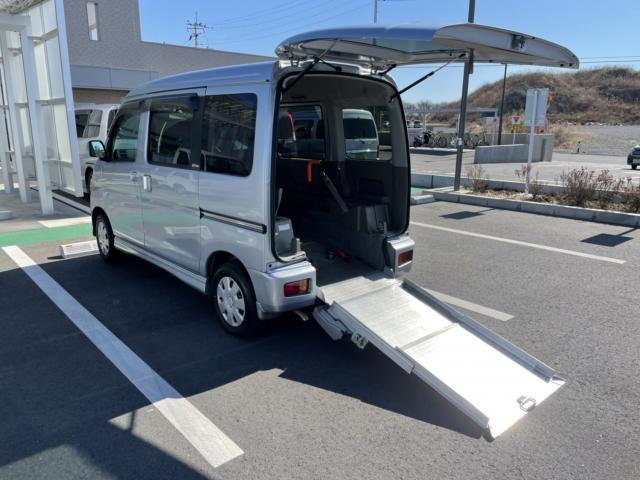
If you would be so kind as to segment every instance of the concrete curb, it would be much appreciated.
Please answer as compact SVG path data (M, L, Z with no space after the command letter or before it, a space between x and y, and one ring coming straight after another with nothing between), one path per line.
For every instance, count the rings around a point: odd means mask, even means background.
M420 187L428 189L447 187L453 186L454 180L454 175L432 174L428 174L416 172L411 172L411 185L414 187ZM489 188L500 190L510 190L524 192L524 182L502 180L487 180ZM561 185L548 182L540 182L544 184L542 189L544 194L554 194L561 193L563 189ZM462 186L468 186L469 182L468 178L462 176L461 181Z
M608 211L604 210L542 203L519 200L495 198L463 193L455 193L448 188L432 190L433 197L437 200L482 206L490 208L503 209L550 216L632 227L640 227L640 214Z
M12 211L8 210L1 210L0 213L0 221L4 220L8 220L12 218L13 214L12 215Z
M412 205L419 205L431 203L435 201L434 195L430 194L424 194L426 195L421 195L411 196L410 203Z

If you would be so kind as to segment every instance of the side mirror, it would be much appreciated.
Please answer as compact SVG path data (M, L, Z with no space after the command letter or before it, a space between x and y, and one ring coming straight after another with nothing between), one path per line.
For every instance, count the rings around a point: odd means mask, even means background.
M104 161L106 154L106 149L102 141L98 140L91 140L88 145L89 151L89 155L92 157L96 157Z

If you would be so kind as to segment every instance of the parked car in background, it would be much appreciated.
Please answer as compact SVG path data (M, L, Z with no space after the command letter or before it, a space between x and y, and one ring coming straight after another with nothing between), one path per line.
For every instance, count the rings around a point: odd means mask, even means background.
M118 106L113 104L85 104L76 106L75 113L76 130L79 143L79 149L84 192L90 196L90 184L98 157L91 147L91 140L99 140L106 143L109 128L115 116Z
M636 170L639 164L640 166L640 145L636 145L631 151L628 156L627 160L627 164L630 165L632 169Z

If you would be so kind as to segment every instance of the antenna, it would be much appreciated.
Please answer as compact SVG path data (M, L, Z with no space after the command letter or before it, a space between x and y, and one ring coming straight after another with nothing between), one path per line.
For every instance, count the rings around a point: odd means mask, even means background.
M193 40L195 48L199 48L200 46L199 37L204 34L207 30L212 28L198 20L198 13L196 10L195 15L195 21L186 21L187 29L190 34L189 37L189 41Z

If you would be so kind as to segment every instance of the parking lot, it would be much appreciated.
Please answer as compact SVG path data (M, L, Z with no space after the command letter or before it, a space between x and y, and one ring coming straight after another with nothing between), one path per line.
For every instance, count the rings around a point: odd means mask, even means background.
M312 321L304 323L292 315L273 322L266 336L248 340L228 336L214 318L212 302L164 271L131 256L111 267L95 255L63 261L59 258L58 244L73 240L78 231L70 229L57 236L14 237L18 249L9 247L7 234L0 233L0 306L2 330L0 337L0 412L3 418L0 451L0 478L221 478L228 479L333 478L628 479L640 477L640 433L637 416L640 387L640 307L638 301L640 230L441 202L412 208L411 234L418 247L410 278L559 371L568 383L542 405L493 442L486 441L477 427L422 382L408 375L370 345L362 352L347 341L334 342Z
M626 156L614 155L601 155L554 152L552 162L538 162L533 164L533 175L538 175L540 180L553 183L559 183L561 175L565 172L583 167L596 173L607 169L615 178L631 178L636 182L640 181L640 170L634 170L628 165ZM412 149L411 162L412 170L417 173L423 173L439 175L453 175L455 171L456 150L447 149L419 148ZM492 180L519 181L515 173L516 170L520 170L522 163L494 163L482 165L485 177ZM466 169L474 164L474 150L465 150L463 157L463 168L462 173L464 177Z

